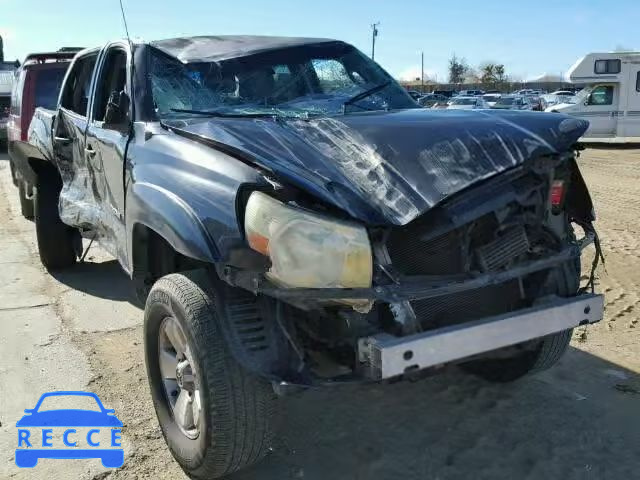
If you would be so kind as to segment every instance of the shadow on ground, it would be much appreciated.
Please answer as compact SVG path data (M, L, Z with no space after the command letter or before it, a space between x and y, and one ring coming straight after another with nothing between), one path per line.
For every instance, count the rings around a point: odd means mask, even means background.
M247 471L236 474L233 480L302 478L309 479L543 479L608 479L639 478L638 457L640 442L640 380L638 375L572 347L561 365L545 373L510 384L499 385L489 384L452 368L441 374L413 383L352 387L310 392L281 400L283 433L280 445L265 462Z
M51 273L57 280L71 288L93 296L109 300L122 301L126 301L138 307L142 306L136 297L131 281L121 268L116 260L98 262L86 261L75 265L63 271Z

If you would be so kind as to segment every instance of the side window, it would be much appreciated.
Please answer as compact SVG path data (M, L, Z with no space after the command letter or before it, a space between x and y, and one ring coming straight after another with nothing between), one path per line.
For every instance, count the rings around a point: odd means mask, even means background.
M65 83L62 97L61 106L83 116L87 116L87 112L91 83L94 69L97 57L97 52L77 59L73 66Z
M615 74L620 73L621 69L621 59L608 59L606 60L596 60L594 66L594 72L597 74Z
M593 89L589 97L588 105L611 105L613 102L613 91L614 87L610 85L600 85Z
M95 103L93 109L93 119L97 121L104 121L107 105L109 98L114 92L119 93L125 90L126 84L126 69L127 59L126 52L119 48L113 48L108 53L102 66L96 87Z

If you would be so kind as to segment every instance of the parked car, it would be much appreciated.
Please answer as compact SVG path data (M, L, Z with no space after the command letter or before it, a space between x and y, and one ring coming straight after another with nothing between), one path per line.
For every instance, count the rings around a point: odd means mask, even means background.
M484 94L485 92L481 90L461 90L458 94L458 96L480 96Z
M532 89L521 89L516 91L515 91L511 94L514 95L520 95L518 96L526 95L530 95L535 94L535 91Z
M450 98L458 93L454 90L434 90L430 93L438 95L442 95L448 98Z
M505 95L498 99L492 108L497 109L522 110L534 110L534 104L530 98L524 95Z
M575 96L575 93L571 90L562 90L541 96L545 103L545 109L552 106L561 104L570 103Z
M437 103L441 103L439 104L446 103L450 100L446 96L435 94L428 94L419 98L417 101L420 106L429 108L433 107Z
M7 138L7 126L9 115L10 98L14 80L14 66L12 62L0 62L0 149L5 149Z
M574 327L602 319L602 296L580 291L580 250L596 237L592 203L576 162L575 143L588 124L561 114L456 111L444 112L421 109L391 76L351 45L335 40L272 37L200 36L130 44L121 40L77 54L67 75L55 110L36 108L27 142L19 142L17 166L36 185L35 224L40 259L49 272L72 267L81 252L81 236L94 239L117 258L145 303L143 340L150 390L160 426L172 454L190 477L218 478L259 460L272 445L276 396L306 387L413 377L420 371L451 362L492 381L508 381L554 365L566 350ZM575 239L573 223L586 232L585 238Z
M448 109L464 110L477 109L485 109L490 108L484 98L480 96L457 96L450 100L448 104Z
M537 94L530 94L525 96L531 105L531 110L536 111L544 111L546 107L546 102L543 97Z
M16 141L23 141L27 139L28 129L36 107L55 108L57 102L60 86L71 60L79 49L67 49L63 51L28 54L21 66L15 73L15 82L11 95L7 121L8 149L13 182L18 188L22 215L26 218L32 219L34 214L33 199L33 186L18 174L15 168L13 147Z
M491 107L495 105L495 104L501 96L501 94L497 93L485 93L482 97L489 107Z
M558 90L553 92L552 92L548 95L562 96L566 96L570 97L575 95L575 92L572 90Z
M416 101L424 95L423 93L413 90L408 90L407 93Z

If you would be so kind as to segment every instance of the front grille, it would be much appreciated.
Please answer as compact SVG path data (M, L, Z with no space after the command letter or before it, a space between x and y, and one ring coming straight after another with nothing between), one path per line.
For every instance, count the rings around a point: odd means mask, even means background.
M419 219L406 226L393 230L389 236L386 246L395 269L403 275L444 275L465 273L469 271L472 260L468 245L483 245L491 240L493 233L498 228L493 215L485 215L474 222L472 230L468 232L467 227L462 227L426 241L421 240L432 227L426 218Z
M428 329L461 323L507 312L517 308L519 300L519 288L517 280L502 284L490 286L446 296L429 299L413 301L411 305L423 328Z
M467 225L427 241L420 240L428 233L428 223L419 220L414 223L393 231L388 238L387 247L393 266L400 273L406 275L451 275L468 273L472 271L494 271L509 265L515 258L526 253L530 246L523 226L514 227L499 234L497 221L494 215L488 214ZM517 308L520 301L520 289L518 280L435 298L410 302L417 318L425 329L435 328L460 323L507 312Z
M409 228L392 232L387 243L387 248L395 269L406 275L442 275L460 273L463 269L462 257L459 249L451 246L461 245L461 237L459 231L450 232L425 243L419 238L422 232L416 228Z

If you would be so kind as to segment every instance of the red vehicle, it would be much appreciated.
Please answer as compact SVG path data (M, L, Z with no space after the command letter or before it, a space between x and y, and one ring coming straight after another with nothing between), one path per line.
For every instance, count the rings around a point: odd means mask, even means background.
M57 103L59 90L69 65L79 48L63 48L56 52L50 52L29 54L22 65L17 71L11 98L7 126L7 133L8 149L13 180L14 184L19 188L20 201L22 213L26 218L33 218L33 187L23 180L15 168L13 158L14 154L13 149L15 141L27 141L29 126L36 107L54 108Z

